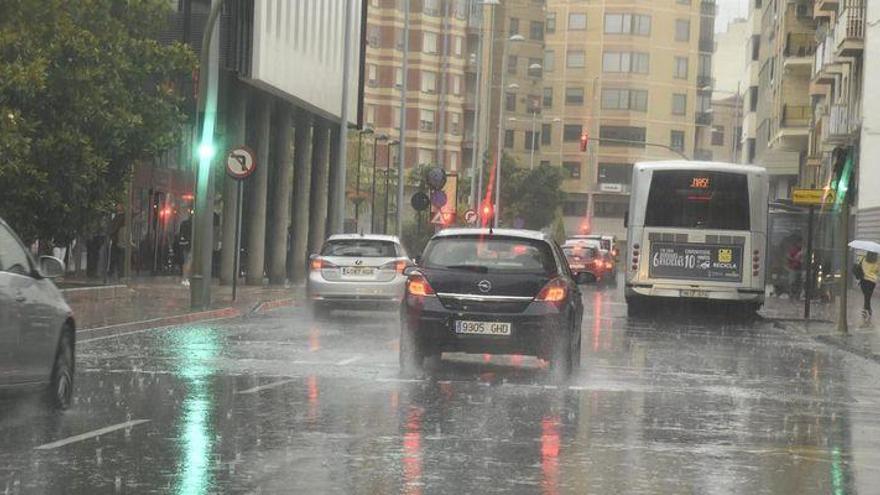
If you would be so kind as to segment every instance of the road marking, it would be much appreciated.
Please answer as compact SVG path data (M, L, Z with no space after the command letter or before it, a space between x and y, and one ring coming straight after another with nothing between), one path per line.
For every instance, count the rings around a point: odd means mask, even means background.
M363 358L363 356L359 355L358 355L338 362L337 365L343 366L351 364Z
M119 430L133 427L151 421L147 419L141 419L139 420L134 420L109 426L81 434L73 436L54 442L45 444L35 447L35 450L49 450L97 437Z
M393 378L378 378L374 381L381 382L404 383L417 383L424 382L424 379L415 379Z
M152 331L182 327L205 323L231 319L239 317L241 315L236 315L232 316L226 316L190 322L184 322L132 331L85 339L77 339L77 345L98 341L128 336Z
M274 388L288 384L298 380L291 379L287 379L263 385L240 391L234 392L238 395L248 394L252 394L260 391Z

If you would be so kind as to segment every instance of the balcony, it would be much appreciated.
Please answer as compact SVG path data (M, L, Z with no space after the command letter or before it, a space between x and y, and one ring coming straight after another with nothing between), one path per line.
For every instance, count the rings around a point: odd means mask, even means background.
M833 14L837 9L839 4L839 0L815 0L814 7L814 16L829 15Z
M711 89L714 85L714 80L711 76L697 75L697 86L698 90L711 91ZM703 88L709 88L704 90Z
M698 48L700 52L712 53L715 49L715 43L714 38L708 37L701 37L698 44Z
M701 15L712 16L716 16L716 4L715 0L702 0L700 6L700 11Z
M839 56L845 57L860 54L864 49L865 23L865 5L862 0L849 0L846 7L838 18L835 30L837 34L835 53Z
M783 106L783 110L781 122L781 127L807 127L810 125L812 109L810 105L789 105L787 104Z
M833 49L836 45L836 34L834 30L830 30L827 34L824 40L817 45L813 59L813 67L812 82L826 84L835 82L836 76L842 73L843 69L843 64L836 56Z
M810 58L816 53L816 42L813 33L788 33L786 39L786 43L784 51L784 56L791 58L804 58L806 63L810 63Z
M712 113L707 111L699 111L695 113L695 123L698 125L704 125L704 126L712 124Z
M845 144L851 140L859 130L859 124L856 117L845 104L833 104L822 128L822 140L824 145L832 145Z

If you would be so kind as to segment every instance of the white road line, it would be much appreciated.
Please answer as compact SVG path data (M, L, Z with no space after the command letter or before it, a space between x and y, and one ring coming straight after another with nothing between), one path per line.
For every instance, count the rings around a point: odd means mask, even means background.
M356 356L343 360L342 360L337 363L336 364L340 366L343 366L351 364L363 358L364 357L360 355L356 355Z
M260 391L274 388L288 384L298 380L291 379L287 379L271 383L236 392L237 395L248 394L252 394Z
M119 430L133 427L151 421L147 419L142 419L138 420L134 420L109 426L81 434L73 436L54 442L45 444L35 447L35 450L49 450L64 446L81 441L86 440L110 433Z
M114 338L123 337L153 331L181 327L230 319L239 317L239 315L234 316L224 316L216 318L195 321L193 322L184 322L168 325L126 332L98 337L83 339L77 339L77 345Z

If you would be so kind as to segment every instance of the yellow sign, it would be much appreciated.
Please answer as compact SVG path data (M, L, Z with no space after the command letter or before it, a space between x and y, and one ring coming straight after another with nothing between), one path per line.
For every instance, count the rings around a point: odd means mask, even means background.
M792 203L800 205L821 205L827 203L832 203L834 200L834 190L816 189L795 188L792 192Z
M718 250L718 261L722 263L731 263L733 259L732 249L722 248Z

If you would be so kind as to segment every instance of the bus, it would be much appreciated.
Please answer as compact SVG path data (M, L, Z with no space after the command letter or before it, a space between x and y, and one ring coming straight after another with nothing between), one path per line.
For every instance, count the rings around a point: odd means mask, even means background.
M629 314L640 314L651 301L677 299L721 301L742 303L749 312L757 311L764 302L766 267L766 251L769 185L766 170L762 167L710 162L665 161L636 163L633 168L630 202L625 221L628 234L625 285L625 295Z

